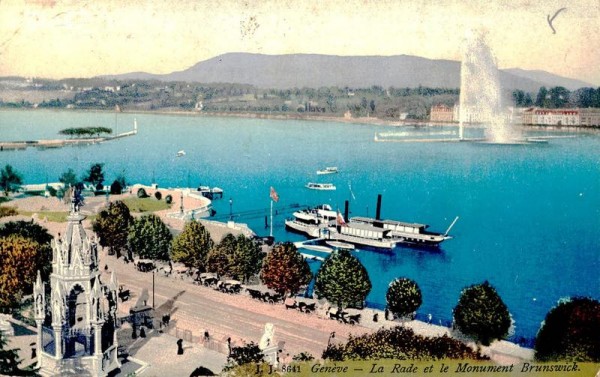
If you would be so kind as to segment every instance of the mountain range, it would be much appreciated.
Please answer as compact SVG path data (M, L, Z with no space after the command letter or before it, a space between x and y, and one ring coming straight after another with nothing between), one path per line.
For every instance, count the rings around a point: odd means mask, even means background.
M198 63L187 69L166 74L154 74L142 72L136 72L117 75L103 76L104 78L194 82L205 83L227 83L248 84L261 88L283 89L309 87L314 88L332 86L355 88L362 88L378 85L384 87L435 87L456 88L460 87L460 62L449 60L437 60L408 55L386 56L344 56L309 54L270 55L248 53L227 53ZM579 80L563 77L542 70L527 70L513 68L500 70L500 80L503 88L512 90L517 89L535 93L542 86L550 87L559 86L572 90L593 85Z

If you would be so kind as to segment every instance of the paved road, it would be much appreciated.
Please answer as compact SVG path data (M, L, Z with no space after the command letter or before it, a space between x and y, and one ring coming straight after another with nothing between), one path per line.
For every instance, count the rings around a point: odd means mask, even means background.
M349 333L357 334L372 330L357 326L343 325L331 320L319 318L315 313L307 314L287 309L281 304L272 305L254 300L244 294L234 295L225 294L203 286L197 286L173 277L166 277L155 274L155 307L158 315L171 312L171 322L174 326L192 331L194 336L202 336L207 330L213 339L223 342L230 336L237 345L242 341L258 343L264 331L264 324L269 322L274 324L276 342L285 341L284 356L288 353L292 356L305 350L318 357L326 347L331 332L336 331L335 341L346 341ZM125 289L131 289L134 295L129 301L121 305L120 311L127 312L130 305L134 304L145 287L149 293L148 305L152 305L152 273L137 272L132 264L126 264L112 257L102 256L101 265L107 264L110 272L114 270L119 284L125 285ZM106 275L103 280L109 280Z

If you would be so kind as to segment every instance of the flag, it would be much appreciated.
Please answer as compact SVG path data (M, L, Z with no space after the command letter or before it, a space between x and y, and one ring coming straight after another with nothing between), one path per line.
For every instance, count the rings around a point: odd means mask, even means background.
M274 202L278 202L279 201L279 197L277 193L273 187L271 185L270 190L270 197Z
M345 225L346 225L346 223L343 217L339 211L338 209L337 216L337 224L342 226Z

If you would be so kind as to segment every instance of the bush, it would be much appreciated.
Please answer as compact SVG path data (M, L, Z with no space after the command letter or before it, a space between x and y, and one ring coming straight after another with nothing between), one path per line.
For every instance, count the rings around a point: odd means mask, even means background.
M161 200L162 199L162 195L160 191L156 191L154 195L157 200Z
M139 188L137 192L137 197L140 198L147 198L148 196L145 189L143 188Z
M457 329L461 331L465 335L473 337L478 343L488 346L493 340L505 338L511 325L511 320L510 315L506 306L494 288L486 280L483 284L475 285L463 289L458 303L454 309L454 323Z
M600 302L589 298L576 297L560 303L549 311L538 333L535 345L535 358L539 361L559 361L600 362Z
M110 193L113 195L117 195L122 194L123 188L122 184L117 180L114 180L110 187Z
M413 313L422 305L422 296L421 291L416 282L407 278L399 278L401 279L396 279L390 283L386 296L388 309L397 316L404 317Z
M165 201L167 204L171 204L173 199L172 197L173 196L169 194L165 197Z
M480 360L486 358L474 351L468 346L448 336L428 337L415 334L413 330L400 326L389 329L380 329L376 332L355 337L350 335L347 344L330 344L323 353L322 358L334 361L353 360L376 360L381 359L412 360L416 359L421 361L447 359L469 359Z
M7 206L0 206L0 218L9 216L13 216L18 214L18 212L15 207Z

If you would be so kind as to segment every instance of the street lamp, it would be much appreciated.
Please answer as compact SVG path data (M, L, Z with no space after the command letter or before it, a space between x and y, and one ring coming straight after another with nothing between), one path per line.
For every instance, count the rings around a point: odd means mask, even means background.
M232 211L232 207L233 201L231 197L230 197L229 201L230 209L230 221L234 220L233 219Z

